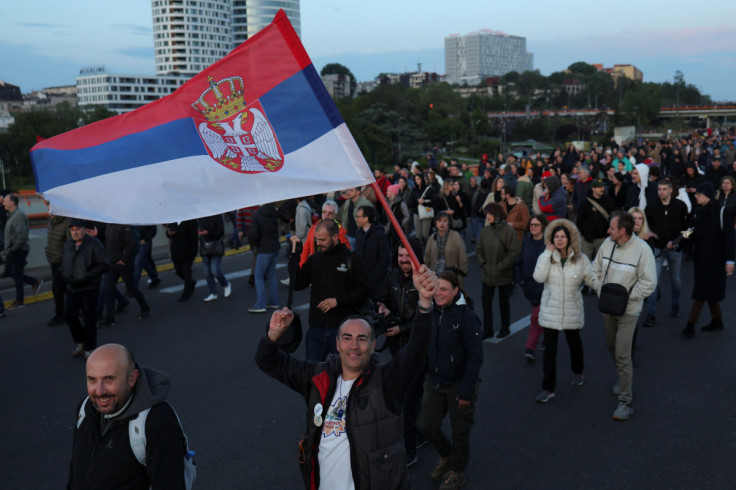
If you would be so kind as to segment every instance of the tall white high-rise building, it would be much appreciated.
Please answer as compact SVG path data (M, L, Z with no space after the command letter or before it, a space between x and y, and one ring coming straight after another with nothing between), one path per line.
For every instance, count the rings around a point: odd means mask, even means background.
M78 106L101 105L119 113L128 112L171 93L192 77L225 56L234 48L272 22L279 9L283 9L297 32L300 36L300 0L151 0L156 76L148 76L107 73L103 68L83 69L77 78Z
M466 82L471 85L479 83L484 77L493 76L500 76L512 71L522 72L533 70L533 54L526 52L526 38L518 36L512 36L501 32L485 29L463 36L455 34L445 38L445 58L446 80L451 83L462 83Z
M158 75L178 74L192 76L226 55L231 50L270 23L280 8L284 10L298 34L300 35L300 5L298 0L152 0L152 9L156 71Z
M293 26L299 36L301 36L300 23L300 4L299 0L232 0L232 18L233 40L233 48L239 45L271 22L279 9L283 9Z

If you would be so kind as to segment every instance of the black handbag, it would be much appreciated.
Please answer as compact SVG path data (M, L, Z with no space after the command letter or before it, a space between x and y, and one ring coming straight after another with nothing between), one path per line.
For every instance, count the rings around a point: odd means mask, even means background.
M615 242L609 258L609 263L603 279L603 284L600 291L598 303L598 309L603 313L614 316L620 316L624 314L626 310L630 293L633 288L627 290L623 285L616 283L605 283L612 259L616 246Z
M201 255L206 257L219 256L224 255L224 243L222 239L213 241L209 241L203 240L201 246Z

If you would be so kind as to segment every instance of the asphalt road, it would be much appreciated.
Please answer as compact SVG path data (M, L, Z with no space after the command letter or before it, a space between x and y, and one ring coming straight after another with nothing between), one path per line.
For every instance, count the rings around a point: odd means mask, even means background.
M604 344L601 318L591 297L585 299L586 325L582 332L585 355L585 386L570 387L569 355L564 339L559 341L557 398L545 405L533 402L541 384L541 359L529 366L522 361L527 330L519 321L519 331L502 341L485 341L481 386L471 444L472 459L466 475L467 488L515 488L566 489L589 488L736 488L736 389L736 334L732 319L736 313L734 281L729 281L728 299L723 303L726 331L708 334L700 333L690 342L678 338L686 319L669 319L669 289L665 271L658 325L639 331L634 380L634 416L627 422L613 422L611 415L618 402L610 392L616 373ZM246 313L255 300L255 290L247 285L247 270L252 266L250 253L225 258L222 269L233 278L233 296L206 304L200 300L207 295L203 280L199 282L195 298L184 304L175 302L181 282L172 272L165 272L158 290L144 292L154 310L148 320L138 322L135 304L118 316L118 326L99 331L99 343L120 342L131 348L140 363L170 373L173 384L170 400L180 415L198 463L197 489L302 489L297 462L297 442L306 422L302 398L258 371L253 360L256 343L265 330L267 316ZM85 395L84 362L70 356L74 344L66 327L45 327L53 311L52 301L39 301L0 319L0 372L4 374L0 396L0 487L4 489L59 489L65 485L77 404ZM437 456L427 445L419 451L419 461L410 471L415 489L432 489L438 486L427 478ZM690 309L692 261L683 266L683 317ZM525 318L530 309L519 289L512 298L512 322ZM466 289L480 301L480 273L473 258ZM295 294L296 306L307 304L307 291ZM195 276L203 278L202 265L196 265ZM706 307L699 325L710 320ZM283 302L287 288L280 286ZM295 354L303 358L303 346Z

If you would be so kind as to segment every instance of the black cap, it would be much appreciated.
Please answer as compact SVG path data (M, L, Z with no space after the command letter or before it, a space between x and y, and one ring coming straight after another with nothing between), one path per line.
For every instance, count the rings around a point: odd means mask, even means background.
M713 183L708 181L709 182L704 182L697 186L696 192L704 195L710 199L714 199L715 193L715 188Z

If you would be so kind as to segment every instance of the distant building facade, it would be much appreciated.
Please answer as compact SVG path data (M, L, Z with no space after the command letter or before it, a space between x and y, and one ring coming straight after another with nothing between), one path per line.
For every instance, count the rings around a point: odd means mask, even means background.
M321 78L328 92L333 99L337 99L347 97L351 95L351 89L352 77L347 74L324 74Z
M99 105L120 114L134 110L148 103L170 94L187 81L190 77L180 76L148 76L106 73L103 67L82 70L77 78L77 91L78 105L82 107Z
M466 83L470 85L476 85L487 77L500 76L513 71L520 73L533 70L533 54L526 51L526 38L484 29L463 36L455 34L445 38L445 65L446 81L453 83Z
M248 38L272 22L279 9L283 9L297 32L300 36L300 0L151 0L156 76L106 73L104 69L96 68L82 70L77 78L78 103L80 107L95 105L100 105L119 113L129 112L171 93L201 71L222 58Z
M606 68L601 64L592 64L599 72L605 72L611 75L615 80L622 76L631 80L643 82L643 72L633 65L627 64L616 64L610 68Z
M8 114L21 109L23 98L20 87L6 82L0 79L0 113Z

